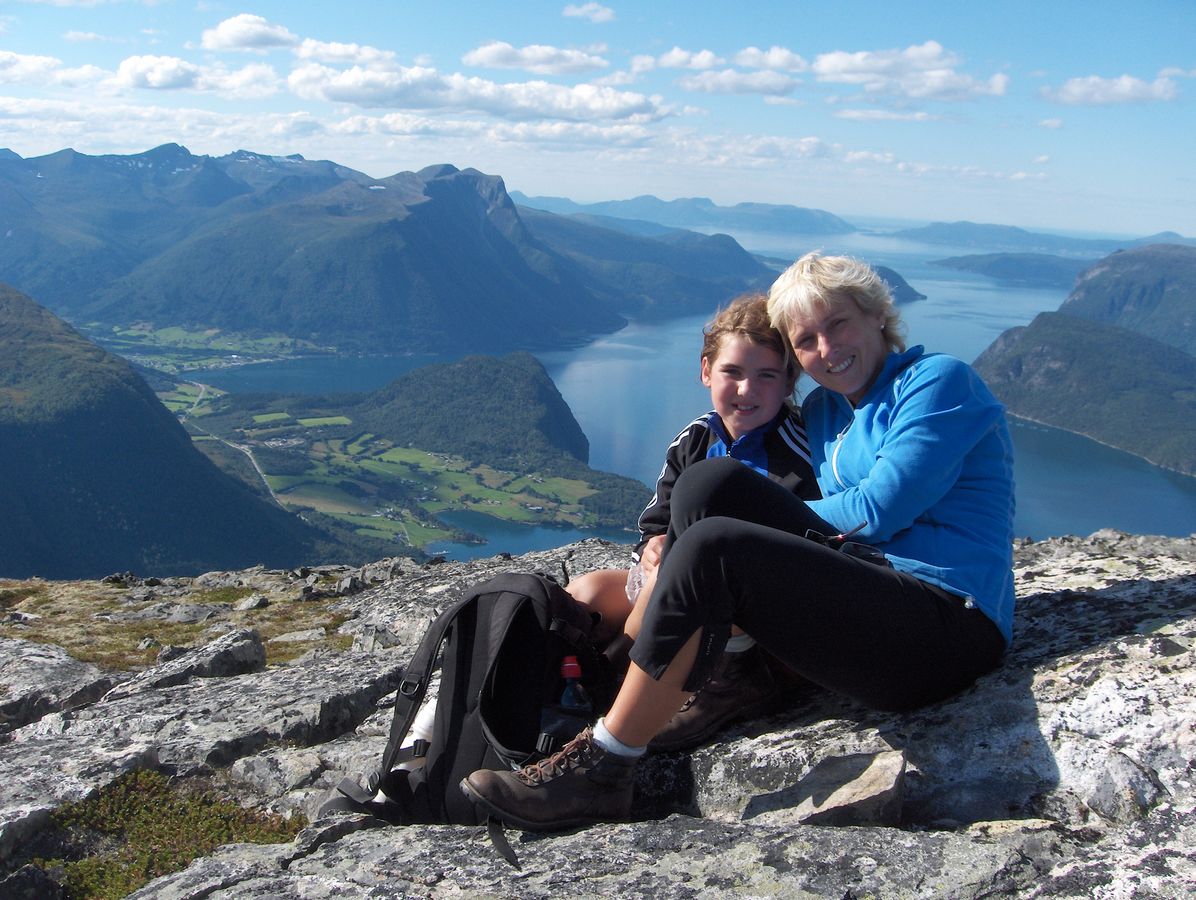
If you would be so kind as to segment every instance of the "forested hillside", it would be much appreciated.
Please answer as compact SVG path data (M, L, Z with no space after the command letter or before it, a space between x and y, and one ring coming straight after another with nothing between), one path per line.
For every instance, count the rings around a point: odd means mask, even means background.
M1101 442L1128 451L1155 464L1196 476L1196 357L1118 326L1089 321L1059 312L1039 314L1029 326L1009 330L983 352L973 365L1012 414L1092 437Z
M266 564L274 567L343 559L355 555L333 537L253 494L197 452L185 431L128 364L89 342L56 317L19 292L0 285L0 509L0 574L6 577L93 578L126 569L142 573L193 574L212 569ZM373 545L356 554L362 561L380 548Z

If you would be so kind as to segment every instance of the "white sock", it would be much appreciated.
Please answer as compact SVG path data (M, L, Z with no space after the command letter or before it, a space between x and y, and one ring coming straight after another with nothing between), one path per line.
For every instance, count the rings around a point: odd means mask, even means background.
M628 757L638 758L644 755L646 751L646 746L634 747L625 744L612 735L606 727L604 717L598 719L593 729L593 741L608 752L617 755Z
M731 636L725 644L724 652L733 653L746 651L756 644L756 640L744 632L740 634Z

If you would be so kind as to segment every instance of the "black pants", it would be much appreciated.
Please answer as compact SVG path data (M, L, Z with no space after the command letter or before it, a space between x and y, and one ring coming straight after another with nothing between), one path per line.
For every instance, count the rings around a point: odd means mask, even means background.
M807 679L878 709L908 709L951 696L997 665L1006 645L998 628L981 610L966 606L963 598L895 570L849 556L804 537L807 528L827 534L835 532L798 497L735 460L713 458L683 470L671 494L671 521L660 572L631 659L657 679L696 630L703 631L698 658L685 686L694 691L707 680L734 623L785 664Z

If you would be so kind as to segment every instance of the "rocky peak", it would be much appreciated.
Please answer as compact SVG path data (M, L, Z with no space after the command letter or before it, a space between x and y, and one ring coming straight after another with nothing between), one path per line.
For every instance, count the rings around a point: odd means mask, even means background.
M510 835L523 867L515 871L488 846L484 829L455 826L382 827L369 818L342 815L316 819L289 845L231 845L137 891L132 897L383 897L608 895L686 897L761 895L836 897L1180 897L1196 891L1196 541L1100 532L1089 537L1017 543L1017 639L1003 666L955 698L909 714L876 713L812 687L794 689L785 710L729 730L695 754L654 756L638 771L636 821L546 837ZM127 574L106 586L125 598L104 614L138 616L142 624L203 615L210 636L133 676L79 663L55 648L19 639L21 617L36 615L21 597L28 591L44 595L53 585L25 582L0 584L0 608L9 638L0 643L0 742L0 895L44 896L47 885L21 863L55 807L92 793L133 767L157 768L181 778L219 773L236 785L243 804L311 817L341 776L368 773L380 756L390 718L387 699L430 618L469 586L501 571L546 570L566 579L593 568L625 564L629 548L589 539L541 554L424 566L391 559L366 568L218 573L187 579L141 579ZM328 628L263 637L252 627L254 610L317 599L330 604ZM263 666L264 652L292 639L314 648L289 663ZM233 585L250 594L233 604L197 603L197 594Z

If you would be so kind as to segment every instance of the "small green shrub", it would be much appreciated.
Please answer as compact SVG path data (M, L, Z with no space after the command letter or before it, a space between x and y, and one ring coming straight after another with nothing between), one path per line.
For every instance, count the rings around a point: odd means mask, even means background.
M171 783L162 773L138 770L122 777L84 801L63 805L52 817L60 837L61 858L35 860L38 865L60 879L67 898L120 898L161 875L180 870L195 859L208 854L221 845L240 842L277 843L291 840L305 823L300 815L291 820L243 808L212 790Z

